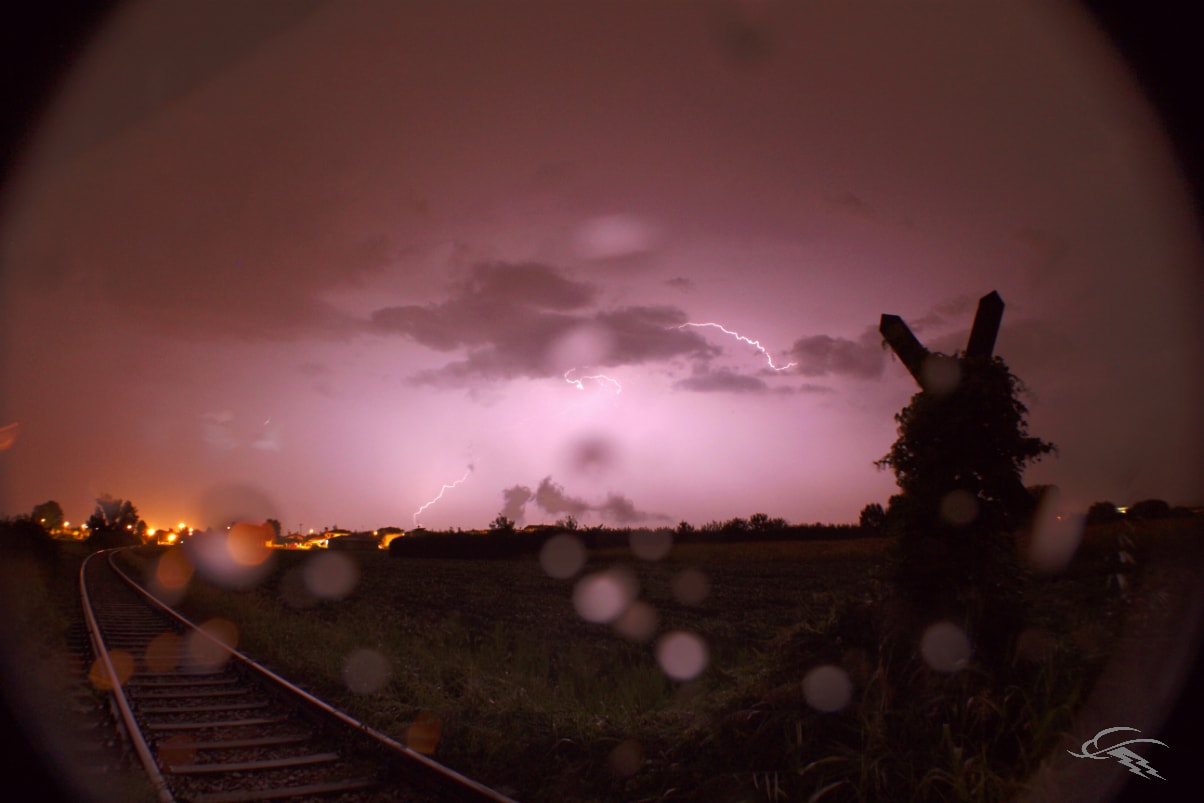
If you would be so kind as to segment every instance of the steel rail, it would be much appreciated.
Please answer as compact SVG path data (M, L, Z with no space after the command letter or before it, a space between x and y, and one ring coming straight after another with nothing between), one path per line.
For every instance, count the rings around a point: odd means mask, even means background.
M430 758L397 741L307 692L199 627L160 600L117 565L114 559L117 553L137 547L122 547L108 551L108 562L119 577L153 606L174 619L191 631L200 634L246 666L348 726L352 727L403 757L413 762L420 768L446 783L455 785L489 803L519 803L513 799Z
M102 552L94 552L86 558L80 568L79 585L82 606L94 652L110 685L109 691L116 704L128 738L151 782L161 803L176 803L174 798L153 757L132 712L115 668L112 663L92 607L92 603L88 593L85 573L88 562Z

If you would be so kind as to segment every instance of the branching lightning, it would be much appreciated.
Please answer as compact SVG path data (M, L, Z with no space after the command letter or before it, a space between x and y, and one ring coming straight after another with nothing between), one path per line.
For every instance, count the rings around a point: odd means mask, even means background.
M728 329L718 323L708 322L701 323L689 322L676 327L679 329L687 327L695 327L697 328L708 327L716 328L728 335L733 337L740 341L747 343L755 347L757 351L764 355L770 368L775 371L781 372L796 366L797 363L791 362L783 366L779 366L775 365L769 352L761 345L759 341L743 336L736 332Z
M413 520L415 528L419 527L418 516L425 510L440 500L446 492L455 488L467 480L474 467L470 464L462 477L451 484L444 484L441 488L437 496L424 504L417 510L413 513Z
M570 374L576 369L572 368L564 373L564 378L567 383L574 386L579 390L584 390L583 380L593 380L609 386L613 388L615 393L618 394L622 392L622 387L618 381L606 375L595 375L585 376L575 379L570 378Z

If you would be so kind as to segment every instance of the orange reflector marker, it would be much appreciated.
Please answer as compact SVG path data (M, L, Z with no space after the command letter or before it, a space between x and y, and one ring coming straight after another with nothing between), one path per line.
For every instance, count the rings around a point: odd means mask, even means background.
M103 691L109 691L124 684L132 675L134 671L135 660L132 654L124 650L113 650L107 653L117 678L115 683L110 678L103 663L100 658L95 659L89 671L88 677L94 688Z

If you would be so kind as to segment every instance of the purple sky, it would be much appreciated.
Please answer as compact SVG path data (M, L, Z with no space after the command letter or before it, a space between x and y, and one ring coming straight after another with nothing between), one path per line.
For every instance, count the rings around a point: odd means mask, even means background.
M917 388L875 333L882 312L900 314L930 349L961 349L979 296L997 289L1008 304L996 349L1030 388L1031 431L1061 448L1025 478L1061 486L1066 509L1159 496L1175 503L1204 503L1201 422L1200 243L1185 190L1151 111L1097 31L1072 8L1054 4L514 3L220 3L170 7L143 1L120 10L63 90L8 194L0 245L3 339L0 450L0 513L14 515L52 497L80 521L101 492L131 499L153 526L205 522L229 511L280 518L289 527L414 525L416 510L461 479L416 519L426 527L482 527L502 510L531 524L572 513L585 523L699 523L762 511L794 521L854 521L862 506L894 492L893 476L872 466L896 437L893 416ZM713 322L759 343L764 351L710 326Z

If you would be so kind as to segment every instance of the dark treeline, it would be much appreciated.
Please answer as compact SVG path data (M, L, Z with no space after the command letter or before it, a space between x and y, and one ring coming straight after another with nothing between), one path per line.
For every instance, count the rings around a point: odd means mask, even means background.
M755 516L751 525L749 520L735 519L725 522L712 522L697 528L683 521L677 528L617 528L546 525L523 529L501 528L471 532L416 532L389 542L389 552L395 557L467 559L495 559L537 555L545 543L554 536L568 534L579 539L585 548L590 551L627 548L634 537L659 531L671 535L674 544L852 539L880 535L877 529L849 524L819 524L792 525L780 520L768 520L760 527Z

